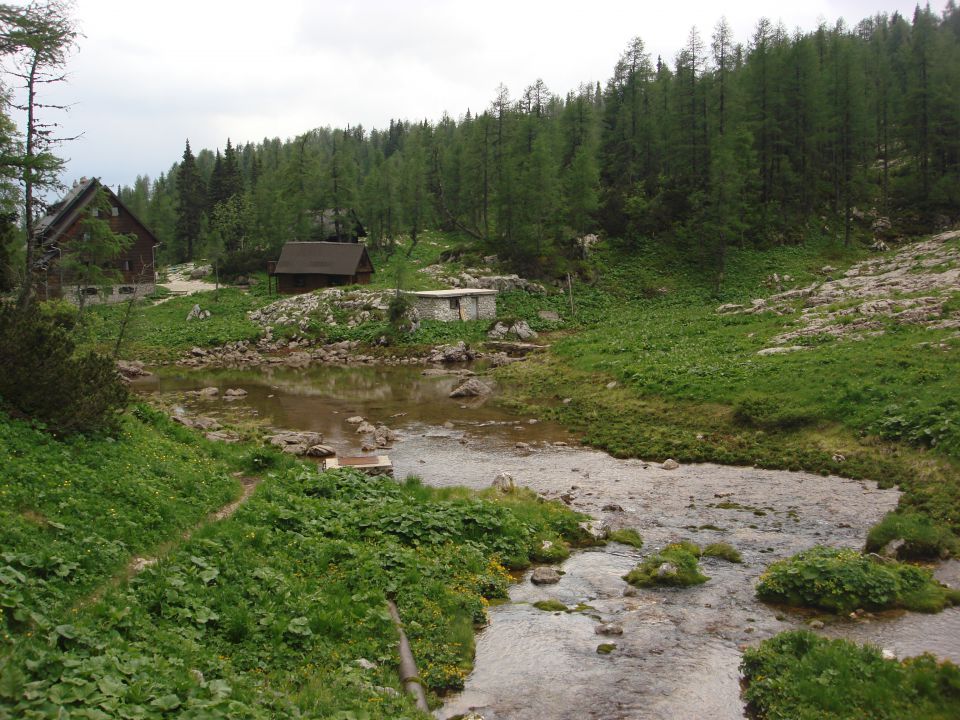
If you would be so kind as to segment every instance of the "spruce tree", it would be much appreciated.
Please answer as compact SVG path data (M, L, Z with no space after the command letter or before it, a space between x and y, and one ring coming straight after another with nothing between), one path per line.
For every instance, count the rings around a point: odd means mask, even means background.
M177 172L177 194L178 200L175 233L177 244L175 256L178 261L194 260L194 250L200 238L205 202L204 184L196 167L196 162L187 139L181 163Z

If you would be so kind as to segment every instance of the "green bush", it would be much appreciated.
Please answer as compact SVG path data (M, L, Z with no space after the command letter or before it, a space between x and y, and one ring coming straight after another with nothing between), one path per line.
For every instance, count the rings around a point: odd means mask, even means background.
M710 578L701 572L698 561L701 553L699 546L687 541L667 545L664 549L645 558L642 563L628 573L624 578L628 583L640 587L648 587L661 585L682 587L705 583ZM672 566L674 570L659 571L666 564Z
M848 641L821 638L808 631L784 632L745 651L741 665L746 684L744 695L751 716L763 720L783 719L800 720L858 720L864 718L895 720L943 720L960 716L960 669L948 662L940 663L930 654L902 661L884 659L878 649L871 646L860 646Z
M112 360L92 352L76 356L73 341L67 332L53 320L43 316L36 308L24 310L10 306L0 309L0 380L0 404L12 414L40 422L56 436L115 429L118 419L118 411L126 405L128 398L127 388L117 374Z
M77 321L79 313L78 308L68 301L61 299L54 299L38 303L38 309L41 317L64 329L69 330L73 328Z
M903 559L930 559L944 557L956 554L960 545L957 536L947 528L941 525L937 525L928 517L910 512L890 512L868 532L865 548L867 552L878 552L890 542L898 539L905 541L896 554Z
M910 565L893 561L885 562L864 555L854 550L818 546L787 559L772 564L761 576L756 589L757 594L762 600L797 606L818 608L842 614L857 609L877 610L900 607L923 612L936 612L960 600L960 593L948 589L934 580L930 571Z

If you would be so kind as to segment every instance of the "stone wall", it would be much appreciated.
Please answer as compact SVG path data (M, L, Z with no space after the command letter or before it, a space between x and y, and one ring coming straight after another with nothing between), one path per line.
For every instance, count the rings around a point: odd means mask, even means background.
M108 304L113 304L129 300L133 294L139 300L153 293L157 287L153 282L146 283L128 283L104 287L91 287L86 289L90 292L86 295L85 305ZM75 305L79 305L78 290L77 286L66 286L65 290L62 295L63 299Z
M496 295L490 295L455 297L422 297L414 296L414 305L420 318L445 322L451 322L460 321L461 317L457 307L451 307L451 300L460 300L463 305L472 309L473 302L477 300L478 310L478 319L496 319ZM469 310L466 317L471 318Z
M496 305L496 295L483 295L479 297L479 319L495 319L497 314Z

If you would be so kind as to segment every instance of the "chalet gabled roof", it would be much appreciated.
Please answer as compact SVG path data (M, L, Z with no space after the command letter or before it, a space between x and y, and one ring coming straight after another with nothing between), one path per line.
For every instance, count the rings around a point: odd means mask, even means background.
M279 260L274 271L275 274L316 274L350 276L355 275L364 260L373 272L373 267L364 245L356 243L318 242L288 242L283 246Z
M100 184L96 177L76 183L62 199L49 207L48 214L38 220L34 226L34 234L46 243L54 243L62 233L68 229L82 212L93 197Z

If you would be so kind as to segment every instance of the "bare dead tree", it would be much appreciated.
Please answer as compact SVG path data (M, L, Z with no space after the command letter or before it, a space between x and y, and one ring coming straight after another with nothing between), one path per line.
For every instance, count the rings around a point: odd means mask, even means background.
M32 301L34 266L36 252L35 221L43 204L36 191L59 187L58 177L65 161L53 152L59 145L74 138L57 136L58 123L41 118L49 111L66 111L70 106L40 101L41 88L66 81L65 66L78 36L72 16L72 3L62 0L46 0L42 2L31 2L25 6L0 5L0 52L8 57L6 72L19 81L22 96L11 103L12 107L26 114L23 154L20 158L20 179L24 189L23 217L27 238L24 279L18 303L24 307Z

